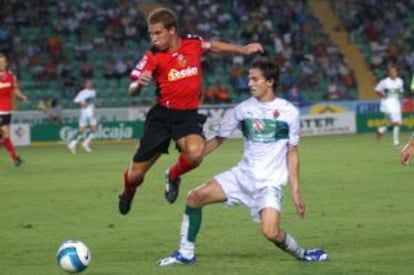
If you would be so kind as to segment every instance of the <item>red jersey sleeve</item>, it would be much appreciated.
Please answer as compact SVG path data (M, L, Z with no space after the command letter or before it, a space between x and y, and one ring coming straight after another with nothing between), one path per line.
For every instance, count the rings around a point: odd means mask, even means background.
M201 47L203 51L207 51L211 49L212 45L211 45L210 41L205 39L199 35L195 34L187 34L185 37L185 38L190 39L198 39L200 42L200 47Z
M19 87L18 83L17 78L13 73L12 75L13 79L12 82L12 86L13 90L16 89L20 88Z
M137 64L133 70L131 71L130 76L133 81L137 80L144 71L150 71L152 72L155 68L156 66L155 59L151 51L147 51L145 54Z

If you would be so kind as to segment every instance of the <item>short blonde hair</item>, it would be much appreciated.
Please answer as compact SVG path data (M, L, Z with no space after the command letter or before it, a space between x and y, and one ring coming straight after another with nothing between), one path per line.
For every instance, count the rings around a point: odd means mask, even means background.
M150 24L162 23L165 28L170 29L173 27L177 30L177 17L175 13L175 12L170 9L162 7L163 8L158 8L151 11L147 18L147 23Z

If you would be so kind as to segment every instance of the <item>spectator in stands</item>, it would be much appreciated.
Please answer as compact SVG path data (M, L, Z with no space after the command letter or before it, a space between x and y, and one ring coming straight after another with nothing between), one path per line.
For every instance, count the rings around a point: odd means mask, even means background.
M83 78L89 78L93 77L93 68L92 66L86 57L80 61L79 68L80 76Z
M355 77L353 71L351 71L347 65L343 63L341 63L338 70L339 70L339 74L340 76L341 82L346 88L355 89L357 88L356 83Z
M137 29L134 23L132 22L131 22L125 27L125 31L124 29L126 39L131 40L135 40L137 36Z
M35 80L40 80L44 79L44 75L45 70L44 61L41 56L40 52L35 52L29 59L29 70Z
M344 98L343 91L343 86L336 81L335 79L331 79L328 83L327 88L327 90L323 99L331 101L340 100Z
M305 105L306 103L303 97L302 92L295 83L293 86L288 89L284 97L285 97L285 99L289 101L294 105L297 107L301 107Z
M120 58L115 61L115 76L119 84L122 78L126 77L126 76L128 69L128 68L125 62L122 58Z
M215 90L216 92L217 103L231 103L232 101L232 99L230 95L226 86L219 80L218 80L216 84Z
M298 79L294 72L292 68L288 68L288 70L282 75L281 82L281 89L282 91L286 91L290 88L294 86L298 81Z
M52 56L47 62L44 69L45 75L45 77L47 81L56 80L58 75L58 66L56 63L55 59Z
M104 65L103 71L103 75L106 80L111 80L116 78L116 73L114 64L112 60L113 59L107 59L107 60Z
M300 64L300 70L301 68L300 75L300 79L301 87L302 87L306 90L310 90L315 89L314 80L316 68L310 57L305 57L301 63Z
M38 110L43 112L47 112L48 108L49 110L50 101L49 103L49 99L48 97L44 97L40 99L37 107Z
M50 122L55 123L59 123L61 122L62 112L62 108L59 104L58 99L54 98L50 101L50 104L48 109L46 112L47 117Z
M235 63L232 67L230 73L232 84L235 91L239 99L244 95L248 95L249 90L248 87L248 83L245 71L241 63Z
M76 80L74 76L70 74L68 75L67 75L63 82L62 98L70 100L76 95Z
M371 70L375 70L380 69L384 66L384 52L380 49L376 49L372 54L372 55L369 62Z
M214 86L210 85L209 85L204 89L203 98L203 103L210 104L215 104L216 102L216 91Z
M62 55L62 42L58 32L56 31L54 31L51 36L47 39L47 49L50 55L56 58Z
M57 66L57 73L60 79L66 79L66 77L68 77L71 71L71 68L68 62L68 61L67 57L64 56L60 61L58 65Z
M79 39L80 35L80 23L76 15L71 12L66 19L65 24L65 29L68 34L71 35L75 34Z

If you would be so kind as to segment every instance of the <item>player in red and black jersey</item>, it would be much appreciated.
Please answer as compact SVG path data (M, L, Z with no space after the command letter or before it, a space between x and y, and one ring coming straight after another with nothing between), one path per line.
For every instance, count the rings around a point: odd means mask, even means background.
M147 19L149 33L152 46L145 54L131 73L132 82L129 88L129 94L133 96L139 94L140 90L152 80L158 88L157 103L149 112L146 119L143 136L140 140L140 146L135 154L129 167L124 173L124 189L119 198L119 209L122 214L128 214L137 187L142 184L145 174L161 155L167 152L171 139L174 140L181 153L176 163L167 170L165 196L168 202L173 203L178 195L180 180L180 176L201 164L205 147L205 141L201 131L205 118L198 113L202 83L201 66L201 57L204 51L229 52L247 55L263 51L262 45L258 43L253 43L241 46L215 41L208 41L193 35L182 37L177 36L177 20L174 12L165 8L158 8L150 13Z
M20 90L18 84L17 79L14 74L7 70L8 65L7 58L4 54L0 53L0 131L3 145L9 153L12 159L16 166L20 166L22 162L21 158L16 154L14 147L10 138L10 129L11 115L13 107L13 93L19 98L25 102L29 101L27 98Z

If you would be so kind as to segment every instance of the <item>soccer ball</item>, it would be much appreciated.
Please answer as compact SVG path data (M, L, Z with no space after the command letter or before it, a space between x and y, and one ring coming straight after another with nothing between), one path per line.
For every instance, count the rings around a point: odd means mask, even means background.
M65 271L72 273L77 273L81 272L86 269L89 264L91 260L91 255L88 247L82 242L78 240L68 240L63 242L59 248L57 254L57 262L60 267Z

